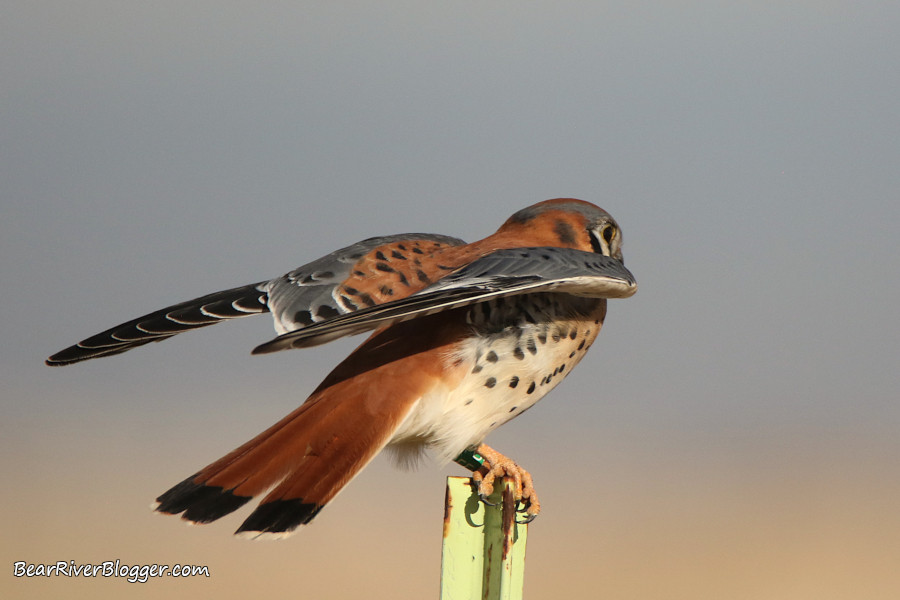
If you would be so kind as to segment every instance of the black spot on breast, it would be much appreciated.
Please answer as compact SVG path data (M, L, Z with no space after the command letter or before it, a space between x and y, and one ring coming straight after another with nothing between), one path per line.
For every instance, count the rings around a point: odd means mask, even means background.
M517 408L517 406L513 406L510 410L509 412L511 413L515 411Z
M386 256L380 251L377 251L375 255L376 259L381 260L387 260Z
M327 319L335 317L341 314L339 311L331 306L327 305L321 305L317 310L316 315L322 319Z
M562 373L565 369L566 365L564 362L559 368L559 372Z
M467 406L473 403L473 399L468 399L465 403L464 405Z
M559 367L557 367L554 371L552 375L557 375L559 372Z
M572 329L569 333L569 337L571 340L575 340L577 337L577 329Z
M388 296L393 295L393 291L390 287L386 286L381 286L380 288L380 292L384 295Z
M542 332L538 334L537 338L540 342L541 344L545 344L547 340L547 336L545 332Z
M560 333L554 333L552 337L553 341L555 342L559 342L561 338L559 334Z
M497 381L495 377L491 377L486 380L485 385L486 387L491 388L495 387Z
M483 370L483 366L481 365L477 365L473 368L472 373L475 374L476 374L482 371Z
M537 348L535 344L533 339L529 339L526 344L527 349L532 355L536 355L537 351Z
M576 351L572 351L569 356L569 358L573 358L576 354Z
M516 347L513 353L514 357L519 360L524 360L525 356L524 353L520 347Z
M293 319L295 323L299 323L305 326L313 324L314 322L311 312L307 310L302 310L296 312Z
M582 340L579 345L577 349L579 351L583 349L585 345L585 341L587 340Z
M395 273L396 271L391 267L385 263L377 263L376 265L376 269L383 272L390 273Z
M496 426L497 422L496 421L491 423L490 427L492 427Z
M395 250L391 254L393 258L394 258L402 260L407 260L407 259L404 255L399 252Z
M416 272L417 278L422 282L427 284L432 282L431 281L430 279L425 272L420 269L417 269Z
M486 356L485 359L489 362L494 363L498 362L498 356L494 351L490 351Z
M532 394L535 390L536 389L536 385L534 381L532 381L527 391L527 394Z
M512 388L516 388L519 382L519 377L515 376L510 380L509 387Z
M574 245L575 241L575 232L571 225L561 220L556 220L554 226L554 230L560 242L564 245Z

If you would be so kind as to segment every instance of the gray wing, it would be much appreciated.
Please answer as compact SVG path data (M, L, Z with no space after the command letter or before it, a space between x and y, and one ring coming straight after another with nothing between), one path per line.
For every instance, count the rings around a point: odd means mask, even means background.
M412 233L370 238L343 248L275 279L222 291L170 306L119 325L86 339L55 354L46 360L46 365L62 366L95 358L119 354L148 343L162 341L180 333L240 317L272 311L278 333L296 330L329 317L349 313L352 309L338 303L334 291L350 274L351 267L364 255L382 245L404 240L427 240L455 246L465 244L461 239L434 234ZM308 318L297 318L308 314Z
M638 287L633 276L617 259L594 253L555 247L541 247L500 250L484 256L457 270L431 285L405 298L337 317L278 337L254 349L254 355L289 349L314 346L345 336L373 330L384 325L505 296L542 292L562 292L580 296L602 298L624 298L633 295Z
M362 257L380 246L402 241L425 240L455 246L466 244L458 238L434 234L410 233L370 238L339 250L301 267L281 277L271 280L268 285L268 305L273 314L277 333L285 333L303 328L339 315L354 312L355 308L346 306L338 300L337 288L350 276L352 266Z

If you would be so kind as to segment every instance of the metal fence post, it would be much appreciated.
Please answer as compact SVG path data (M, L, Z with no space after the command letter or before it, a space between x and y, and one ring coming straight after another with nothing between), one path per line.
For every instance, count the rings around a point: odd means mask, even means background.
M524 561L528 526L517 522L512 487L506 480L498 482L489 501L495 506L485 506L473 490L470 479L463 477L448 477L446 494L443 539L441 589L441 600L521 600L524 580Z

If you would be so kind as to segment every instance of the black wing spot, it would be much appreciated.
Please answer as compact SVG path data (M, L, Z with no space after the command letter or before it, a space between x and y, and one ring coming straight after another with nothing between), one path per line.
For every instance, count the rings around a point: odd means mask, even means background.
M355 294L362 302L368 306L375 306L377 303L373 300L369 294L362 292Z
M376 265L376 269L383 272L390 273L395 273L396 271L391 267L385 263L377 263Z
M308 310L302 310L296 312L294 316L294 322L307 326L313 324L314 320L310 311Z
M338 298L343 306L350 311L356 311L360 307L350 300L347 296L342 295Z
M408 288L410 285L406 277L402 272L398 272L400 283L406 285Z
M328 319L341 315L340 311L331 306L327 305L321 305L317 310L316 315L322 319Z
M402 260L407 260L407 258L401 253L395 250L391 254L393 258L394 258Z
M416 272L417 278L422 282L428 284L432 282L425 272L420 269L417 269Z
M389 296L393 295L393 291L390 287L386 286L382 286L380 287L380 291L384 296Z
M348 294L353 295L358 295L359 291L355 288L348 286L344 286L344 289Z
M380 251L377 251L375 255L376 259L381 260L387 260L386 256Z
M424 254L424 252L417 246L412 249L413 254L414 253L419 254Z
M404 244L399 244L398 243L397 248L404 251L407 250L406 246L402 245Z

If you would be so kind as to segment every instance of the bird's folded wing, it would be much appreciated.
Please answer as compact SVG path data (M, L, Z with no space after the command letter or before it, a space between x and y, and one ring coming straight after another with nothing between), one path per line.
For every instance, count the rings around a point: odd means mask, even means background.
M350 274L352 267L362 256L383 245L406 240L423 240L456 247L465 243L460 239L436 234L409 233L389 236L375 237L347 246L274 279L210 294L164 308L121 324L86 339L51 356L45 363L51 366L62 366L86 360L119 354L150 342L162 341L182 332L192 330L235 318L272 311L278 332L292 331L333 316L351 312L352 308L337 302L334 292ZM306 321L297 321L297 315L310 315Z
M253 354L263 354L282 350L315 346L342 337L376 329L388 324L505 296L542 292L562 292L580 296L602 298L625 298L635 293L637 285L631 273L617 260L603 255L566 248L540 247L509 249L492 252L453 272L431 285L408 297L332 318L280 336L254 349Z

